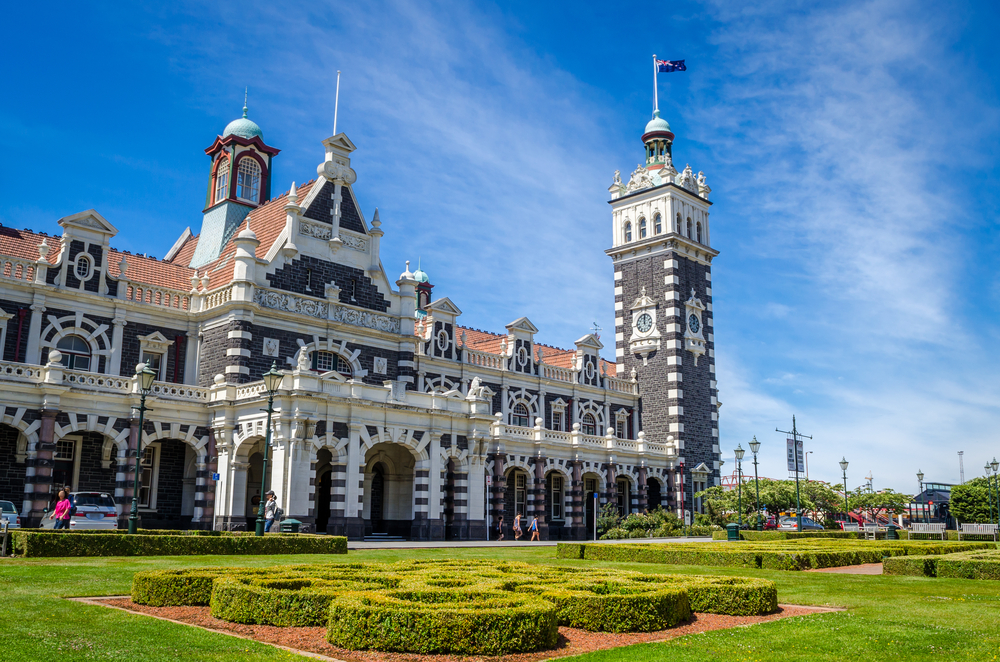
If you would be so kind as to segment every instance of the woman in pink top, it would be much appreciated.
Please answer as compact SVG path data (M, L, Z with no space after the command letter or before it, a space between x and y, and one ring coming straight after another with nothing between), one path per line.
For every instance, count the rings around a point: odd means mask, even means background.
M65 490L60 490L58 494L58 501L49 519L55 519L55 524L54 529L70 529L70 512L72 504Z

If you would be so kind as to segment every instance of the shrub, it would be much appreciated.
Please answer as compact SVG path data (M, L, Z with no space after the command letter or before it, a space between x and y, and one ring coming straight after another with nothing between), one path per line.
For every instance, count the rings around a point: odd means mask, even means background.
M56 531L20 530L11 533L15 554L27 557L133 556L203 555L208 554L233 555L252 554L347 554L347 541L344 537L295 534L271 534L261 537L249 535L164 535L152 534L134 535L112 532L108 535Z
M946 554L936 556L918 556L888 559L883 564L884 574L926 576L931 577L1000 580L1000 550L992 549L984 549L977 551Z

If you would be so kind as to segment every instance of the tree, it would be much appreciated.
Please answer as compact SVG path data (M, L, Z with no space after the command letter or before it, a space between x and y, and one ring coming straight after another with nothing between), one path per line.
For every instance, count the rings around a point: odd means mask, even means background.
M714 524L722 526L738 519L739 494L737 490L720 486L714 486L698 493L694 496L702 498L706 513ZM760 479L760 505L762 516L775 515L782 512L794 512L796 507L796 488L794 480L782 480ZM799 480L799 500L804 511L818 511L824 513L825 517L842 510L843 498L828 485L822 482ZM753 480L743 482L742 494L743 522L750 525L756 525L756 489Z
M869 520L874 521L880 516L905 513L912 497L889 489L878 492L867 492L859 488L850 495L850 505L853 510L858 510L865 514Z
M952 488L950 500L950 512L958 523L986 523L991 521L991 510L995 522L997 508L995 484L994 484L992 509L989 501L990 491L986 478L977 476L964 484Z

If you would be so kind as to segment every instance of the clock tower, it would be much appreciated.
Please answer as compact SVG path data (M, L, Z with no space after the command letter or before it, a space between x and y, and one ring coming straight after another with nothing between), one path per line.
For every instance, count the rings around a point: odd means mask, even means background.
M647 442L667 443L672 436L679 455L669 470L668 502L677 514L702 512L701 500L693 498L694 493L719 483L718 401L715 367L711 264L718 252L711 247L709 218L710 190L701 171L696 176L689 165L679 172L673 164L673 134L668 123L655 111L642 136L646 156L624 183L618 170L610 190L613 234L612 247L606 251L614 264L616 355L620 377L635 373L640 389L640 422Z

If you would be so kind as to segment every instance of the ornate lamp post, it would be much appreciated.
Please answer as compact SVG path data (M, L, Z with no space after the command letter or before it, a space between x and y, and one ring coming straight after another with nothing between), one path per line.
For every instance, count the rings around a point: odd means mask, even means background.
M845 496L845 516L850 519L849 513L848 490L847 486L846 473L849 463L843 455L839 464L842 470L843 476L843 484Z
M1000 469L1000 462L994 457L990 465L993 470L995 487L994 491L997 497L997 509L998 521L1000 521L1000 480L997 476L998 469Z
M920 493L922 495L924 490L923 489L923 481L924 475L922 471L918 469L917 478L918 478ZM923 520L926 524L927 518L926 497L924 503L920 506L923 513Z
M128 523L128 534L136 534L138 526L138 497L140 486L142 437L144 421L144 414L147 409L145 405L146 398L157 375L147 364L143 363L137 366L137 370L134 378L138 386L140 394L140 404L137 408L139 412L139 423L136 444L135 465L133 495Z
M261 492L255 536L264 536L265 518L265 506L266 474L269 448L271 444L271 422L273 411L273 404L274 396L281 382L283 375L276 369L276 362L273 362L271 369L262 375L268 396L267 415L267 421L261 487Z
M756 498L755 502L757 517L757 531L763 531L763 523L760 511L758 468L757 454L760 448L760 442L757 441L755 435L749 445L754 457L753 461L755 472L755 484Z
M740 443L734 453L737 461L738 477L738 523L741 530L742 528L742 500L741 489L742 485L741 462L745 452Z

